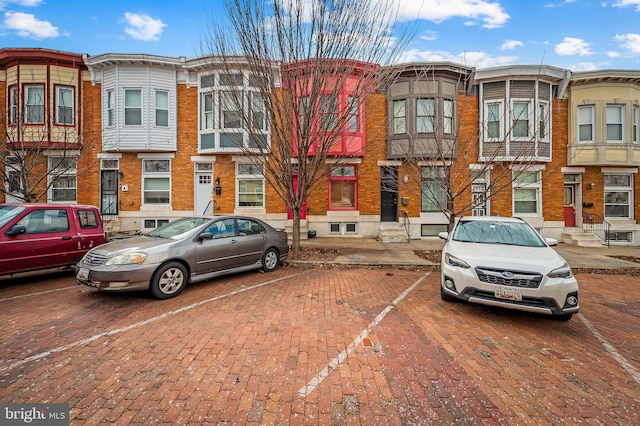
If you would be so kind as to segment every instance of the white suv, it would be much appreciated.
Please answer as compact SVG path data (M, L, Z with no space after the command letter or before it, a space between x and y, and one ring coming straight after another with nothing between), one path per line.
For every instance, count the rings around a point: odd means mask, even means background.
M565 260L550 246L557 245L557 240L550 238L543 239L533 227L520 218L495 217L461 217L456 223L451 233L443 232L438 235L446 241L442 252L441 267L441 298L446 301L458 300L551 315L560 320L568 320L579 311L578 284Z

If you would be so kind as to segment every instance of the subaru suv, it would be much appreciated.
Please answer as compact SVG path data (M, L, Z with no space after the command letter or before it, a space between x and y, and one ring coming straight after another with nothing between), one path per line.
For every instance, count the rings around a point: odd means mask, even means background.
M442 251L441 266L441 298L446 301L464 301L550 315L557 319L568 320L579 311L578 284L568 264L551 246L557 245L557 239L543 238L530 224L519 218L497 217L460 217L450 233L444 231L438 235L446 241Z

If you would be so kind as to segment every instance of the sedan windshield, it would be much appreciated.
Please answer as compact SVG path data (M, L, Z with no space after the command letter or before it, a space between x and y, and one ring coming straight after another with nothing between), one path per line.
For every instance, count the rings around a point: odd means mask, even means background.
M515 245L519 246L538 247L544 247L545 243L537 233L530 225L520 222L482 221L460 221L455 228L452 239L456 241L478 243Z
M179 237L210 221L208 218L188 217L175 220L159 227L145 234L150 237L165 238L174 238Z

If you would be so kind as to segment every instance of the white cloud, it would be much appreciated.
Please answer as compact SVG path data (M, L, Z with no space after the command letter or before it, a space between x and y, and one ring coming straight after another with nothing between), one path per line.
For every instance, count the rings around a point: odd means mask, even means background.
M573 71L592 71L600 69L600 67L596 64L592 62L580 62L580 63L568 66L570 67L567 67Z
M458 17L472 20L475 26L478 20L483 22L482 26L486 28L494 28L502 26L511 18L504 10L499 2L482 0L425 0L421 2L413 0L394 0L399 7L399 20L412 20L417 19L433 21L438 23L449 19Z
M616 35L613 39L619 42L623 48L629 51L634 54L640 54L640 34L625 34L623 35Z
M611 58L617 58L621 57L621 54L618 52L613 51L609 51L608 53L607 51L607 56Z
M525 45L521 42L516 40L512 40L508 39L501 45L500 49L503 50L513 50L517 47L521 47Z
M555 52L561 56L568 56L575 55L584 56L588 55L593 54L590 48L590 44L581 39L569 37L565 37L562 43L557 44L555 48Z
M424 31L426 32L422 35L420 37L421 40L429 41L433 41L437 39L437 35L435 31L434 31L428 30L430 31Z
M39 40L56 37L59 35L57 27L54 27L50 22L39 20L33 15L19 12L6 12L4 15L4 26L9 29L15 31L20 37L31 38Z
M634 6L636 7L636 11L640 11L640 0L617 0L613 2L612 6L621 8L630 6Z
M43 0L0 0L0 9L4 9L4 5L5 6L9 4L14 4L19 6L28 7L33 7L37 6L41 4Z
M416 62L451 62L479 68L485 68L513 64L517 62L518 57L514 56L491 56L484 52L465 52L458 54L454 54L444 51L433 51L429 50L423 51L416 49L406 51L401 55L399 63Z
M127 12L125 14L125 20L127 24L125 31L128 34L133 38L144 41L155 41L159 40L160 35L166 25L161 20L152 18L145 14L138 14Z

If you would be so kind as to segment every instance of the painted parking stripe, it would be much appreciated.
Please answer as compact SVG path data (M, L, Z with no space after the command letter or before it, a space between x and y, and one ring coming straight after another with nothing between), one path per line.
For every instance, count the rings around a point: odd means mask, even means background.
M70 286L72 287L67 287L38 292L21 295L14 296L1 299L0 298L0 302L10 301L13 300L20 299L28 297L36 296L61 291L70 289L77 288L77 286Z
M421 277L408 288L380 313L346 348L327 364L327 366L322 370L302 388L297 392L301 397L305 397L315 390L315 389L322 381L328 377L331 371L339 366L347 357L368 335L370 331L380 323L387 314L396 306L418 285L431 273L428 272Z
M188 311L205 304L233 296L248 291L272 284L284 280L308 273L311 271L306 271L294 274L267 281L253 286L247 287L185 306L145 320L120 328L97 334L90 337L39 353L0 368L0 373L12 370L16 368L47 357L52 354L62 352L78 346L84 345L104 337L111 336L125 332L144 326L159 320L184 312Z
M640 384L640 373L628 362L626 358L619 353L586 318L583 314L576 314L596 338L614 358L633 378L636 382Z

